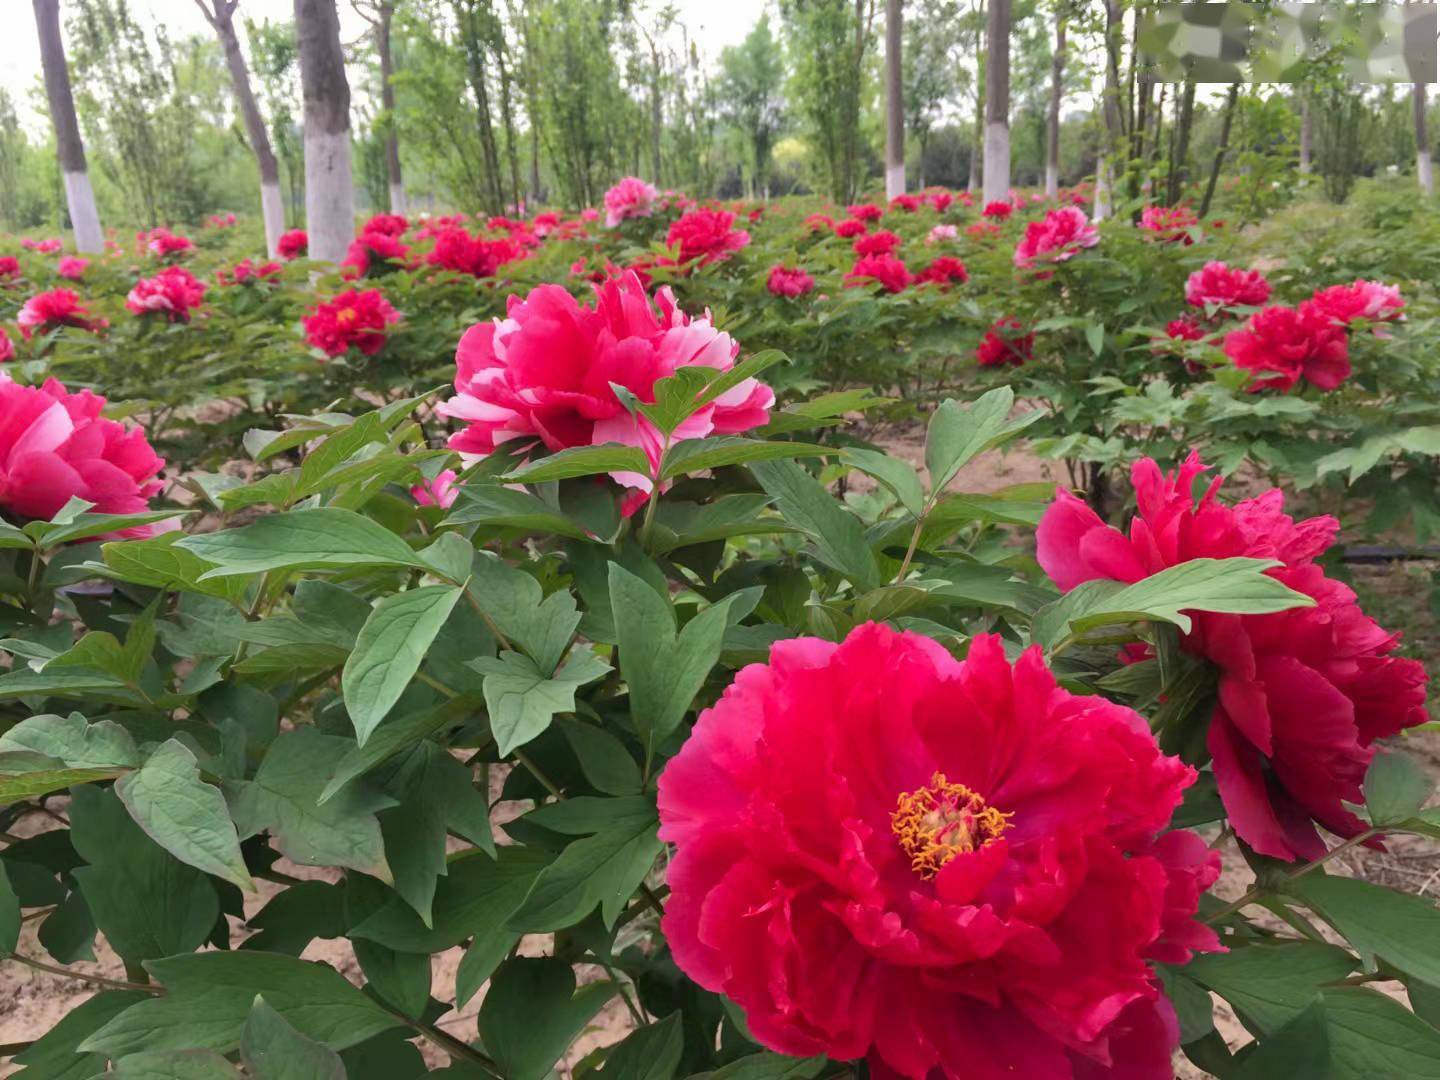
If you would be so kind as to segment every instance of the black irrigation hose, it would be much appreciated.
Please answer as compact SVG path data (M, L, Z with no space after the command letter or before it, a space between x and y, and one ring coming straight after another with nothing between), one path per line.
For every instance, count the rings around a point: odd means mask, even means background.
M1345 548L1341 556L1341 561L1348 564L1382 564L1394 562L1419 561L1440 561L1440 546L1432 545L1419 549L1394 546L1374 545L1352 545Z

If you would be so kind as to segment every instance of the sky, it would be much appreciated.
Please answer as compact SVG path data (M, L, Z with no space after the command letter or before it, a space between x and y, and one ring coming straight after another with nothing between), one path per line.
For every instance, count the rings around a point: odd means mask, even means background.
M15 100L26 128L34 130L48 119L30 108L30 89L38 84L41 68L32 5L24 0L0 0L0 9L18 17L18 25L8 26L9 33L0 34L0 83ZM705 58L713 61L724 46L740 43L766 8L769 0L670 0ZM130 0L130 6L137 19L148 26L163 23L174 40L192 33L212 33L194 0ZM293 17L293 0L241 0L237 15L257 20L285 21ZM361 38L368 26L346 0L337 0L342 39L348 42ZM61 0L63 26L66 3Z

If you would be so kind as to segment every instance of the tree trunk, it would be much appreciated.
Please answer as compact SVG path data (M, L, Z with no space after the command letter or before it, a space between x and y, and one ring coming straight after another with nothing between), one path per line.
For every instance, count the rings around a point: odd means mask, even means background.
M1106 66L1102 106L1104 125L1104 145L1097 161L1093 218L1098 221L1105 219L1112 212L1115 159L1118 155L1124 135L1124 126L1120 106L1119 47L1117 36L1123 32L1123 13L1120 0L1106 0L1105 62Z
M285 227L278 163L270 143L269 134L250 85L249 72L234 28L233 15L239 0L196 0L197 5L214 30L222 47L238 109L257 163L261 192L261 207L268 255L273 258L276 254L279 238Z
M1059 178L1060 137L1061 112L1063 101L1063 85L1066 56L1066 14L1062 11L1057 14L1055 50L1052 59L1051 84L1047 120L1045 191L1047 197L1053 199L1058 196Z
M1011 0L989 0L987 14L987 46L983 181L984 200L988 202L1008 199L1010 184L1010 133L1009 129Z
M1235 110L1238 99L1239 83L1232 83L1228 93L1222 121L1222 126L1218 145L1199 212L1199 217L1203 219L1208 215L1226 154Z
M506 155L512 195L515 205L517 214L524 214L521 210L522 200L517 145L517 135L513 114L511 98L511 89L512 80L505 63L504 48L496 48L496 56L501 92L501 105L506 141Z
M1192 80L1187 80L1180 98L1172 134L1172 148L1167 203L1173 206L1180 202L1189 179L1188 157L1193 120L1193 111L1196 83Z
M350 93L345 71L335 0L293 0L304 107L305 200L310 259L335 262L342 260L354 234L354 198L349 119Z
M51 117L56 136L57 154L77 250L83 253L103 253L104 240L93 191L88 176L84 146L78 128L59 19L59 0L33 0L44 78Z
M456 0L455 13L460 27L467 58L467 71L477 110L477 128L484 162L487 209L492 213L503 213L504 202L498 153L495 142L486 81L484 46L476 28L473 8Z
M393 82L394 68L391 33L395 4L389 0L379 4L375 29L375 38L381 73L381 96L385 119L385 151L390 207L390 213L404 216L408 212L398 141L398 132L395 118L396 106Z
M652 64L651 81L651 156L652 174L651 181L657 186L662 186L662 146L663 118L661 94L661 67L659 49L652 43L650 47Z
M904 110L902 68L902 0L887 0L886 9L885 94L886 117L885 182L887 199L892 199L905 192Z
M1427 95L1425 85L1421 83L1415 83L1413 87L1413 101L1417 170L1417 175L1422 192L1427 198L1434 194L1432 159L1427 127Z
M1302 88L1299 152L1299 173L1306 174L1311 172L1312 162L1313 125L1309 95Z

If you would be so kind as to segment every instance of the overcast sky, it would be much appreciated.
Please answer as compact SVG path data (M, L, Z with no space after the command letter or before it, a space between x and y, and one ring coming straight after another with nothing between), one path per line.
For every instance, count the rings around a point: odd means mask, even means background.
M30 89L37 85L41 69L32 5L21 0L0 0L0 7L17 20L0 35L0 85L10 92L28 128L44 123L46 118L30 109ZM767 0L671 0L704 56L713 60L724 46L740 42L767 7ZM192 33L212 33L193 0L128 0L138 20L149 25L163 22L173 39ZM238 15L257 20L285 21L293 17L293 0L241 0ZM346 0L338 0L342 38L348 42L359 38L368 27ZM62 26L67 2L62 0Z

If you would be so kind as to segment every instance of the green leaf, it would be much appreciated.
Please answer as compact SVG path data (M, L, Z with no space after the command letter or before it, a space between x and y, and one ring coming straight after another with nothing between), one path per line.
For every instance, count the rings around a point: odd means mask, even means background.
M504 757L543 733L556 714L574 712L574 694L579 687L602 677L612 669L596 656L592 648L576 649L556 673L548 678L529 657L510 651L502 652L499 657L476 659L471 666L485 675L483 690L498 754Z
M1323 992L1333 1079L1341 1080L1440 1080L1440 1032L1392 998L1365 987L1331 987Z
M150 539L105 543L101 548L107 575L138 584L181 591L192 591L236 602L242 598L249 583L240 577L206 581L199 580L215 566L176 544L185 536L179 532L170 532Z
M431 989L431 958L427 955L395 951L365 938L352 941L356 958L367 981L367 989L404 1016L416 1019L424 1012Z
M313 727L304 726L282 733L273 741L253 780L227 783L233 818L242 840L268 829L282 852L301 865L347 867L391 881L376 811L395 802L361 784L347 784L322 805L317 801L350 744L348 739L323 734Z
M1197 955L1183 970L1184 975L1224 998L1242 1015L1266 1032L1277 1030L1309 1006L1321 986L1347 978L1358 966L1353 956L1338 947L1310 942L1247 945L1224 954Z
M792 462L770 461L753 464L751 470L766 492L773 496L784 520L806 534L815 545L819 558L827 565L849 578L857 590L864 591L880 585L879 569L865 537L864 529L859 520L849 512L805 470Z
M460 498L445 519L448 525L480 523L490 526L503 526L585 540L587 533L560 510L528 491L511 489L497 484L471 483L460 488Z
M653 385L654 404L638 402L636 407L664 434L671 434L687 418L701 407L698 396L718 373L716 369L698 365L678 367L672 375L655 381Z
M658 818L652 801L647 797L596 798L584 796L541 807L525 816L524 821L566 834L587 837L569 844L555 861L541 871L523 905L509 919L511 928L532 933L562 929L581 920L600 903L606 927L611 927L647 874L663 846L657 838Z
M131 514L80 514L69 523L58 528L44 530L41 541L41 547L54 548L66 543L117 532L121 530L191 516L195 511L169 510L139 512Z
M101 991L72 1008L53 1026L28 1047L11 1058L12 1064L24 1066L26 1070L18 1075L33 1080L88 1080L101 1074L107 1065L103 1055L79 1053L78 1047L83 1040L130 1007L149 998L145 993L124 991Z
M201 581L236 574L251 574L276 569L318 569L363 565L388 565L426 569L428 564L401 538L370 519L352 511L325 507L270 514L242 528L189 536L176 544L217 566L202 576Z
M148 837L130 817L114 792L86 785L72 790L70 813L72 843L85 864L72 871L95 923L113 949L128 963L189 952L203 944L210 935L220 911L214 887L204 873L179 861Z
M18 940L21 923L21 912L19 899L15 893L4 865L0 862L0 959L7 958L14 953Z
M660 1020L635 1030L609 1052L604 1065L597 1075L605 1080L674 1080L684 1048L684 1035L681 1023L681 1013L677 1010Z
M400 1020L357 989L330 967L282 955L243 950L231 952L206 952L149 961L145 968L169 991L163 996L150 998L122 1012L81 1044L81 1051L117 1056L135 1052L180 1048L201 1048L227 1052L237 1047L257 994L297 1031L338 1051L398 1025Z
M562 719L558 724L576 758L587 781L599 791L612 795L629 795L639 793L643 786L643 778L639 767L623 743L614 735L601 728L577 719Z
M1088 322L1085 327L1084 332L1086 340L1094 356L1098 357L1104 349L1105 328L1102 323Z
M426 586L384 596L376 602L342 671L342 692L359 744L363 746L372 731L387 715L419 669L425 655L462 594L462 587Z
M346 1080L346 1072L338 1054L321 1043L302 1034L265 1002L263 996L257 995L241 1032L239 1048L241 1057L248 1074L254 1080Z
M439 731L463 721L478 709L478 699L469 695L463 695L434 706L384 721L371 735L364 747L352 746L342 758L318 800L322 804L328 801L349 782L373 768L391 756Z
M540 583L532 576L506 564L489 552L479 552L474 559L470 595L510 642L526 652L544 673L552 673L569 644L580 618L574 598L568 591L562 589L545 596Z
M138 771L127 774L116 783L115 791L132 817L151 838L180 861L252 892L256 891L239 848L238 838L220 789L202 782L194 754L173 737L161 745Z
M615 562L609 566L609 588L619 642L621 669L630 691L632 721L645 746L647 763L657 746L676 730L718 658L734 593L692 618L677 636L672 606L653 587Z
M913 517L919 518L924 512L925 494L919 476L913 468L904 461L880 452L857 448L848 448L841 455L842 460L877 480L893 493L903 508Z
M116 1062L114 1069L103 1076L120 1080L241 1080L241 1074L223 1057L210 1050L166 1050L164 1051L127 1055Z
M578 1035L617 990L616 983L595 981L577 990L574 972L567 962L553 958L515 958L507 961L496 973L479 1011L478 1028L484 1044L507 1080L543 1080Z
M20 763L10 755L0 756L0 808L21 801L34 798L77 785L113 779L124 774L124 769L72 769L19 767Z
M819 456L836 453L833 447L790 441L763 441L734 436L684 440L671 446L664 459L661 479L668 479L705 470L745 463Z
M1313 873L1289 879L1285 888L1337 929L1368 965L1378 956L1405 974L1434 985L1440 984L1440 909L1423 897L1401 893L1360 880Z
M1234 1080L1312 1080L1325 1075L1328 1070L1330 1055L1326 1016L1322 1000L1318 994L1314 1002L1273 1033L1259 1041L1258 1045L1245 1057L1241 1066L1234 1074Z
M716 1070L692 1075L688 1080L811 1080L819 1074L829 1062L824 1056L800 1059L763 1051L739 1058Z
M940 493L951 482L962 467L979 454L1011 438L1040 418L1042 414L1036 409L1011 420L1009 415L1014 405L1014 392L1009 386L1003 386L990 391L964 407L952 398L942 402L932 416L927 430L925 456L932 495Z
M63 762L71 768L84 769L93 768L100 769L133 767L140 764L140 756L130 733L112 721L106 720L91 724L78 712L63 717L53 714L42 714L23 720L0 736L0 753L14 751L31 751Z
M1367 772L1364 783L1365 799L1372 823L1379 825L1399 824L1415 816L1431 793L1433 785L1426 773L1411 756L1398 751L1382 751L1375 755ZM0 738L0 749L4 748L4 740Z
M617 443L606 443L600 445L569 448L524 464L497 479L503 482L532 484L611 472L633 472L648 476L650 472L649 462L642 449Z

